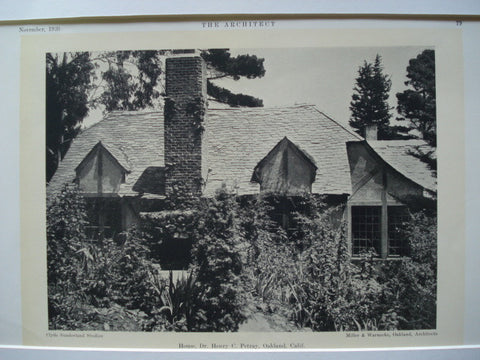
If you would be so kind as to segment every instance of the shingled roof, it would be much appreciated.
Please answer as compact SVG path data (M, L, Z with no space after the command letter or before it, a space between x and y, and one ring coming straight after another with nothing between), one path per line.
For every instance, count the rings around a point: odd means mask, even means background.
M351 194L350 171L345 142L364 140L357 135L349 131L311 105L300 105L291 107L273 108L244 108L208 109L205 125L205 144L202 157L202 164L208 171L203 195L210 196L224 183L236 189L239 195L254 194L259 192L259 184L251 181L254 168L285 136L300 149L310 156L318 168L315 181L312 185L312 192L322 194ZM131 196L139 194L132 188L137 184L136 190L141 187L137 182L147 169L160 169L164 167L164 123L163 112L125 112L111 112L106 118L82 132L73 142L68 152L58 168L47 189L48 194L58 191L64 183L72 183L75 179L75 169L92 149L100 142L119 162L129 172L119 191L119 196ZM425 165L409 154L408 150L425 143L413 141L371 141L367 142L384 160L404 175L430 191L435 189L435 180ZM164 171L160 171L158 179L162 178Z
M76 176L75 169L99 141L130 173L126 175L126 182L120 186L119 195L136 195L132 188L147 167L164 167L164 137L163 112L120 112L116 111L109 114L102 120L82 132L72 143L70 148L50 182L47 190L48 194L58 191L64 184L73 182Z
M417 152L419 149L423 154L434 150L423 140L384 140L382 141L368 141L368 145L385 161L396 170L408 178L424 188L431 191L436 191L436 178L432 176L432 171L428 168L426 164L411 154Z
M316 109L313 105L299 105L299 106L272 108L245 108L209 109L206 126L207 146L206 162L209 169L208 177L204 193L209 197L224 182L228 185L236 188L239 195L259 193L259 184L250 181L256 165L285 137L312 157L318 169L315 181L312 185L312 192L322 194L351 194L350 172L346 148L346 141L362 140L359 136L347 130L330 118Z

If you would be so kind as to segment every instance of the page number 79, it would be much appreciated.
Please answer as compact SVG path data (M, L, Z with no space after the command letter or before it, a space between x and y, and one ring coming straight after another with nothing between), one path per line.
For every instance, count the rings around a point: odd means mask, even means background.
M456 22L456 26L462 26L462 21L457 20Z

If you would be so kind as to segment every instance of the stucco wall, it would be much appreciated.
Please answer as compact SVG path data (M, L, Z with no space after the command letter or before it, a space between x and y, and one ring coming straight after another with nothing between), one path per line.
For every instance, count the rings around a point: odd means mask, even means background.
M89 194L112 194L117 193L122 182L124 175L123 171L108 153L100 147L99 147L82 165L77 174L80 191Z
M384 187L386 191L386 200L389 205L401 204L402 198L413 196L422 196L423 190L419 185L401 175L386 164L368 149L362 141L357 143L349 143L347 148L348 152L351 174L352 188L353 192L349 200L349 204L359 204L366 203L373 204L375 203L382 204L382 194Z

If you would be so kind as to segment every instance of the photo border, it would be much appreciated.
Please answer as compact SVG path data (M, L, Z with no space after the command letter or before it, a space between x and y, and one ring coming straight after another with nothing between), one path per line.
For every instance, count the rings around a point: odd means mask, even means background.
M386 354L391 358L403 358L403 356L416 356L427 359L450 358L456 355L465 358L473 358L480 353L476 344L471 346L453 347L429 347L427 350L415 348L405 349L399 350L391 349L387 351L383 350L354 351L348 352L329 352L321 351L325 358L354 358L349 355L355 355L355 358L369 358L379 359L384 358ZM68 350L58 348L54 349L50 348L35 348L24 346L18 346L0 345L0 353L9 358L21 356L28 358L36 358L49 359L53 356L61 356L62 358L66 355L73 358L83 358L84 352L89 350L70 349ZM468 16L448 15L444 16L426 15L408 15L402 14L399 19L408 20L447 20L451 21L460 20L478 22L479 16ZM471 118L475 100L480 92L478 86L468 79L469 75L478 75L478 70L470 65L467 74L467 89L473 89L473 94L469 96L469 105L467 106L470 116L469 129L478 130L478 126L474 124ZM54 23L73 24L85 24L85 18L67 19L56 19L46 20L28 20L22 23L56 24ZM477 32L472 33L475 29L470 28L467 32L469 40L469 44L466 48L466 53L471 54L479 54L476 38ZM471 196L477 194L476 185L472 176L478 173L475 169L471 167L467 169L468 180L467 178L468 195ZM478 149L470 141L467 145L468 150L473 152L467 153L467 160L469 165L473 165L472 160L476 160L479 154ZM478 265L469 261L467 274L469 277L468 284L474 285L473 279L479 278L475 274L471 273L471 269L478 269ZM348 14L340 17L349 19L368 20L376 18L376 16L352 14ZM428 11L441 13L445 12L445 6L436 2L432 2ZM152 353L148 353L135 351L136 357L144 359L152 359L157 357L158 352ZM102 359L107 357L110 352L96 350L89 352L89 356ZM472 288L469 292L470 305L468 309L472 310L472 302L476 302L478 298L478 290L476 293ZM479 227L472 223L472 215L469 215L470 223L467 230L471 234L476 234L477 232L471 233ZM115 353L122 359L130 358L130 351L122 353L111 349L111 353ZM473 198L468 202L467 206L476 210L478 209L478 201ZM392 20L399 17L394 14L388 14L380 17L383 19ZM300 353L302 358L306 359L314 356L318 356L318 351L312 354ZM166 353L173 358L185 358L193 353L185 353L185 355L173 356L176 354ZM19 25L21 22L14 20L7 23L2 21L2 25ZM415 5L407 5L407 11L415 12ZM124 20L117 17L109 17L113 23ZM99 17L90 19L89 24L98 23ZM474 333L478 334L478 328L472 327L475 324L470 324L469 330L475 329ZM470 244L468 249L478 250L478 246ZM203 354L212 357L220 355L214 352L210 352L210 354ZM470 343L476 343L476 337L470 337ZM258 354L258 358L262 357L266 357L266 353ZM9 251L10 256L17 257L16 250L13 254ZM195 353L197 358L201 358L202 354ZM255 355L249 354L245 355L250 357ZM10 245L7 250L13 249ZM478 314L471 314L475 316L478 318ZM470 64L474 59L470 58ZM13 134L13 138L19 135ZM237 17L243 18L242 14ZM8 41L9 45L13 41ZM11 234L10 229L7 234ZM26 1L20 1L21 4ZM467 133L467 142L469 137ZM237 354L231 354L232 357ZM293 14L292 18L296 18ZM7 284L11 284L8 280ZM12 307L8 306L8 310Z
M24 341L30 345L69 346L119 346L135 338L135 347L146 348L158 343L159 333L146 334L115 332L87 332L80 338L77 332L63 332L62 339L38 325L45 324L47 304L46 285L46 266L45 233L45 223L38 219L45 219L45 189L43 184L35 184L34 179L44 174L43 153L30 150L42 147L38 139L44 139L44 126L35 114L44 112L45 97L44 90L45 65L43 60L45 52L54 52L80 50L96 51L100 50L137 49L162 48L188 48L201 46L205 48L228 47L233 42L236 48L274 47L413 46L434 46L436 54L437 79L438 149L439 236L438 319L438 336L423 339L415 344L425 346L460 345L463 339L463 322L458 317L458 313L445 310L457 307L459 313L463 313L463 270L453 265L464 262L463 226L464 220L464 179L460 176L445 176L450 173L460 174L464 173L463 158L463 148L451 146L463 142L463 115L454 109L461 108L463 84L461 62L461 32L456 29L423 29L420 35L417 29L384 29L379 33L378 29L280 29L276 30L223 30L105 33L95 33L95 45L91 43L92 34L60 34L39 36L34 34L22 38L21 157L22 249ZM412 346L412 340L407 337L388 341L383 338L370 342L363 339L348 339L349 345L344 345L339 333L288 333L288 339L293 343L304 343L307 349L323 349L332 345L337 348L363 348L393 346ZM263 343L280 343L286 338L284 333L239 333L233 334L183 333L162 333L163 344L198 343L223 345L242 342L249 343L253 335ZM452 218L445 209L455 209L455 229L452 228ZM454 247L446 241L455 235L458 239ZM457 118L455 127L447 119ZM204 34L209 31L209 37L205 39ZM95 342L98 337L103 340Z

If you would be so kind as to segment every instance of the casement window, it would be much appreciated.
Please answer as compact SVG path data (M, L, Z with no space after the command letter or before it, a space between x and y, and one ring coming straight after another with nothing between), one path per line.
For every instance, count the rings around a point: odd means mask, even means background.
M408 255L408 241L404 237L402 231L406 223L410 220L410 216L406 208L402 206L388 206L388 256L403 256Z
M269 202L272 208L270 215L271 220L277 224L280 227L284 229L288 236L292 236L298 229L298 224L295 218L295 213L300 211L300 214L303 210L300 199L294 197L276 196L272 196L269 198Z
M113 197L108 198L106 197L91 197L85 198L88 222L88 225L86 226L88 238L93 239L113 238L122 231L122 215L120 199Z
M368 250L373 249L379 254L381 254L381 245L382 241L381 230L381 206L352 206L351 211L352 235L352 249L353 255L359 255L363 252Z
M351 206L351 229L352 251L353 256L358 256L365 252L373 249L379 257L391 257L408 255L408 240L402 236L402 227L409 218L408 212L404 206L386 206L386 214L382 214L382 206Z

